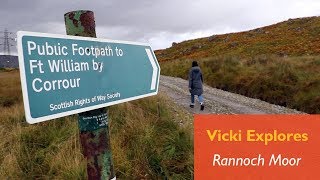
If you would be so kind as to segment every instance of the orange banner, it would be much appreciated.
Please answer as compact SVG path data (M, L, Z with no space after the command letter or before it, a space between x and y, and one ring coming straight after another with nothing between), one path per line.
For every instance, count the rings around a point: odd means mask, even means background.
M320 115L195 115L194 128L194 170L195 180L209 180L213 179L218 180L264 180L280 180L284 179L297 180L304 180L308 179L313 180L320 179Z

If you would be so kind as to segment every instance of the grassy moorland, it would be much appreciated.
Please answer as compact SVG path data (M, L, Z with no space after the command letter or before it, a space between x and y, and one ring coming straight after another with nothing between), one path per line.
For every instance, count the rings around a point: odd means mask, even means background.
M196 39L184 41L180 43L175 43L172 47L165 49L156 51L156 54L159 61L167 61L179 59L198 59L216 56L235 56L241 58L246 57L254 57L262 55L294 56L315 55L320 55L320 17L308 17L306 18L290 19L286 21L268 26L255 29L248 31L218 35Z
M213 87L236 93L242 94L249 97L258 98L268 102L297 109L309 113L320 113L320 56L294 57L260 56L259 57L242 59L231 57L216 57L200 59L199 61L204 75L204 79L205 83ZM169 61L161 63L162 73L166 75L175 76L187 79L188 73L192 60L177 60L175 61Z
M216 57L200 59L199 61L204 75L204 79L205 83L211 86L228 91L238 93L247 96L260 99L275 104L297 109L309 113L320 113L320 56L296 57L285 58L274 56L258 56L260 57L241 59L234 57ZM180 77L186 79L192 60L179 60L175 61L168 61L161 64L163 74L167 75Z
M320 113L320 40L319 36L320 30L320 17L311 17L307 18L293 19L273 25L244 32L220 35L216 35L209 37L186 41L175 44L171 47L163 50L156 51L157 57L160 62L162 74L167 75L180 77L186 79L192 60L198 60L203 71L204 75L205 83L213 87L245 95L250 97L257 98L276 104L293 108L309 113Z
M171 101L160 95L114 106L109 109L111 143L114 162L117 178L122 179L192 179L193 175L193 153L192 118L177 107L173 106ZM25 120L20 86L19 73L17 70L6 72L0 72L0 130L1 134L0 143L0 179L86 179L86 163L81 153L77 123L77 115L70 116L33 125L27 124ZM184 122L182 125L180 121Z

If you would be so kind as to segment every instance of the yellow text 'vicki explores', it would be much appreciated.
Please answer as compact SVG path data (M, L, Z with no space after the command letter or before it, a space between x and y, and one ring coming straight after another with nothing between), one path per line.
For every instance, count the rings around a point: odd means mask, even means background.
M267 132L259 132L255 130L251 129L252 130L244 130L246 131L238 130L231 130L227 131L217 130L206 130L208 137L211 142L241 142L239 141L255 142L264 143L264 145L268 145L271 142L306 142L310 139L309 138L307 133L295 132L280 132L277 130L275 130Z

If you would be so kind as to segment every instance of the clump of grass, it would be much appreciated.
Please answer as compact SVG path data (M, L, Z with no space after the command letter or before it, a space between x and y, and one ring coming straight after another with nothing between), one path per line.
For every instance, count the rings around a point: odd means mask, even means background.
M250 97L262 99L271 103L297 109L309 113L320 113L320 104L319 100L320 94L320 73L320 56L314 56L288 57L283 57L267 55L263 55L250 58L239 58L231 56L221 56L201 59L199 60L201 68L203 72L205 83L213 87L245 95ZM181 77L187 79L187 72L190 67L191 63L190 59L185 60L181 59L180 60L161 62L162 74L172 76Z
M132 177L152 179L165 179L177 177L181 179L191 179L193 176L193 145L191 125L181 126L177 123L177 119L171 105L167 103L167 99L159 96L123 104L110 108L111 124L111 144L113 144L113 152L118 152L115 156L115 166L118 171L117 176L126 179Z
M83 179L85 172L85 162L80 152L77 133L77 125L74 117L68 117L35 125L28 125L25 120L22 103L18 103L8 108L2 108L0 113L1 131L4 138L1 138L0 151L0 177L5 178L19 179L23 178L30 179L35 179L39 178L44 179L50 179L54 178L63 179Z
M20 82L19 71L17 70L14 70L10 71L0 72L0 108L3 107L9 107L13 105L18 102L22 101L22 97L21 90Z

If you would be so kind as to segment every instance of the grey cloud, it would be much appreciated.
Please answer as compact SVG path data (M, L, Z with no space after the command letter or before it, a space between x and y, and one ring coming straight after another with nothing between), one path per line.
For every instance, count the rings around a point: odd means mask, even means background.
M258 1L254 0L190 0L165 0L157 1L135 0L96 0L92 1L74 0L70 1L64 0L26 0L22 1L14 0L1 0L0 13L0 30L6 28L14 32L21 30L62 34L65 34L64 20L63 17L64 13L74 10L92 10L95 14L98 36L104 38L134 41L143 41L152 43L154 49L169 47L173 41L180 41L201 36L245 30L278 22L291 18L306 16L319 15L320 9L320 2L316 0L262 0Z

